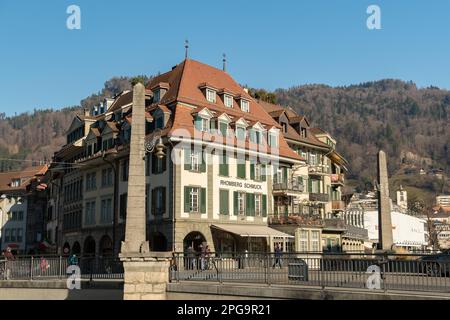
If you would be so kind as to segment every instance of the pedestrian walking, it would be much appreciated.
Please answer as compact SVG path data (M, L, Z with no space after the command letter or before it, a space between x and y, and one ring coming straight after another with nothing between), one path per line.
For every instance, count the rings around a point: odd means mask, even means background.
M15 257L10 247L8 246L4 252L3 254L5 258L6 259L5 264L6 280L9 280L11 275L11 269L12 261L16 260L15 259Z
M40 264L39 263L39 268L41 272L41 276L42 275L48 270L50 266L47 261L44 257L41 257Z
M282 252L281 248L279 244L277 244L275 250L275 261L273 265L274 270L275 269L277 265L278 267L279 265L280 269L282 268L281 259Z
M73 255L69 256L68 260L68 264L69 266L74 265L78 265L78 259L76 255L77 254L71 254Z
M206 269L209 269L210 267L210 263L211 251L208 245L206 245L205 252L205 257L206 263L205 261L206 265Z

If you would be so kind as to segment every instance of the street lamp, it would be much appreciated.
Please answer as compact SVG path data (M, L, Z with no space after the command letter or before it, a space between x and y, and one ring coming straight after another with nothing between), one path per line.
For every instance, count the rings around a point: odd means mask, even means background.
M151 153L155 152L156 157L160 160L165 157L165 153L164 151L166 147L165 146L162 141L161 132L162 130L158 128L155 132L153 139L150 141L145 142L145 149L146 153Z

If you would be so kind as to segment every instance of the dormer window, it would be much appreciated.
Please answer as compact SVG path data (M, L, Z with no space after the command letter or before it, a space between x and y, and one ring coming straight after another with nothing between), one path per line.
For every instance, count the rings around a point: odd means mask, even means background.
M284 133L288 132L287 131L287 124L284 122L282 122L281 124L283 132Z
M211 89L206 89L206 98L208 102L215 103L216 101L216 91L215 91Z
M164 115L160 115L160 116L156 118L155 123L155 129L162 128L160 129L164 128Z
M243 112L247 112L251 111L249 109L249 101L241 99L240 103L241 107L241 109Z
M153 92L153 103L161 101L160 100L160 91L159 89L155 89Z
M232 108L233 106L233 97L231 95L225 94L224 97L224 105L227 107Z
M306 138L306 128L301 127L300 130L300 135L302 138Z

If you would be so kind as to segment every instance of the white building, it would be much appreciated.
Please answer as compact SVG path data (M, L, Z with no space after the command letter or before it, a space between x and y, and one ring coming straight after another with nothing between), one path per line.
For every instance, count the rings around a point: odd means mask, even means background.
M436 197L436 204L445 207L450 206L450 195L440 195Z
M391 215L392 223L393 239L396 246L408 249L414 248L419 249L428 244L426 240L426 221L416 217L401 213L395 210L392 210ZM368 231L369 240L377 244L379 235L378 224L378 211L370 210L372 211L365 211L364 216L364 223L365 227Z

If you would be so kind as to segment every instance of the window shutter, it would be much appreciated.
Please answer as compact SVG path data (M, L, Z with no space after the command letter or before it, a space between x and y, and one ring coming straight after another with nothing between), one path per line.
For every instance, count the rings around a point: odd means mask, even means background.
M262 197L262 215L263 217L267 217L267 195L263 194Z
M220 190L220 214L227 215L229 214L229 194L228 190Z
M252 208L251 204L252 202L251 199L251 195L253 194L247 193L246 194L246 214L247 216L251 216L252 215L251 210L252 212Z
M238 163L237 166L237 174L238 172L237 176L240 178L241 178L245 179L246 177L245 162L243 163Z
M235 190L233 195L234 201L234 214L235 216L238 215L238 192L236 191Z
M202 149L202 152L198 155L201 156L201 159L199 159L200 163L199 168L200 170L198 171L202 172L206 172L206 155L204 151Z
M283 169L283 179L284 181L282 182L288 182L288 169L289 168L285 167Z
M155 155L153 154L152 153L151 160L151 170L152 174L155 174L156 172L156 165L157 159Z
M151 199L151 205L152 211L151 211L154 216L156 213L156 188L152 190Z
M161 208L162 206L161 214L165 214L166 210L166 189L165 187L161 187L162 197L162 203Z
M199 131L203 130L202 129L202 118L198 116L195 119L195 128Z
M185 187L184 190L184 212L190 212L190 189L192 188L188 187Z
M206 213L206 188L201 188L200 200L201 202L201 213Z
M162 162L162 172L165 172L167 168L167 162L166 164L167 160L167 157L165 157L161 160Z
M190 160L191 154L191 148L189 147L184 149L184 169L187 170L191 170L191 158Z
M250 178L251 180L255 180L255 163L251 162L250 165Z

